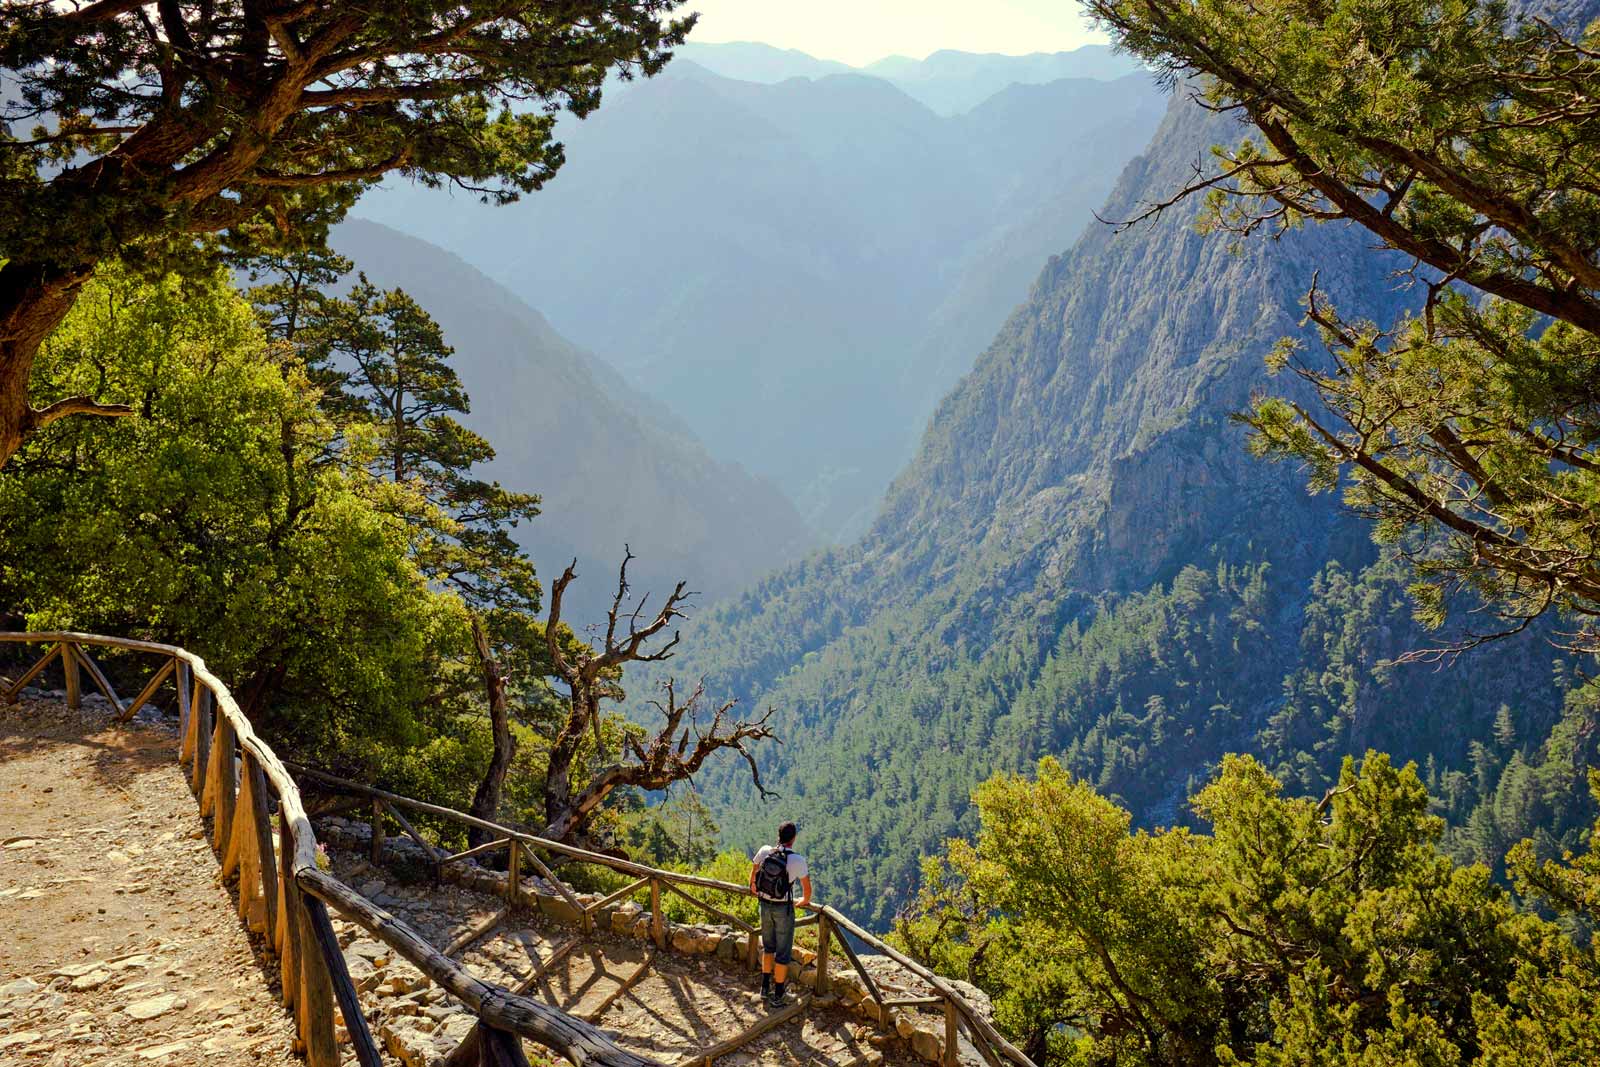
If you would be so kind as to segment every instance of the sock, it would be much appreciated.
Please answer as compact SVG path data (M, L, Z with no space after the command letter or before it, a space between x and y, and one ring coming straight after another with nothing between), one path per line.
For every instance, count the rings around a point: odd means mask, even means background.
M776 983L774 986L774 999L784 999L786 983Z
M761 991L764 996L770 995L772 987L772 974L765 972L762 975L762 982Z

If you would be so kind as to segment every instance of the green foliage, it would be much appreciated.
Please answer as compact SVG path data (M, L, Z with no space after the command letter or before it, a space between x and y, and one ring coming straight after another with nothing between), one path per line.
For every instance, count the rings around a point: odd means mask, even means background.
M1229 756L1193 805L1210 832L1130 832L1130 816L1046 758L1034 778L1000 775L976 790L981 825L975 841L954 840L927 868L923 889L895 935L945 973L974 980L996 996L997 1021L1042 1062L1066 1064L1428 1064L1583 1062L1577 1048L1543 1047L1554 1058L1538 1062L1516 1036L1555 1027L1594 1038L1600 1013L1576 992L1597 980L1595 961L1542 920L1518 912L1481 866L1458 867L1436 847L1443 827L1413 766L1397 768L1384 756L1371 753L1359 763L1346 759L1336 785L1320 800L1286 797L1279 782L1250 757Z
M62 423L49 427L1 477L0 581L30 626L145 635L195 648L248 699L258 688L274 684L283 694L263 723L304 751L338 752L349 765L371 765L388 746L408 747L453 731L418 699L466 637L460 599L433 591L410 551L411 533L389 490L347 464L313 462L331 448L334 433L300 364L274 351L223 276L147 283L114 269L88 286L78 308L42 351L35 391L44 398L92 389L136 407L138 419ZM285 448L286 434L306 447Z
M1600 10L1589 4L1509 4L1496 0L1405 0L1396 4L1215 1L1175 6L1158 0L1091 0L1086 7L1099 22L1173 81L1197 78L1212 106L1239 112L1256 127L1237 149L1215 151L1218 166L1175 195L1206 191L1203 227L1240 233L1281 232L1306 220L1351 220L1411 260L1427 299L1390 326L1342 317L1311 275L1307 317L1319 327L1327 358L1306 359L1287 341L1268 359L1269 369L1292 371L1319 401L1260 398L1246 416L1258 454L1304 462L1317 491L1345 484L1345 500L1371 520L1375 539L1412 555L1422 581L1416 588L1419 616L1434 626L1443 622L1448 593L1467 586L1516 632L1552 608L1589 618L1600 608L1600 549L1592 535L1600 494L1600 422L1594 417L1600 350L1600 197L1588 177L1600 161L1595 115L1582 103L1600 90ZM1575 642L1600 646L1585 625Z
M9 0L0 6L0 69L9 88L0 124L0 173L9 181L0 216L9 254L26 263L76 267L136 244L273 219L280 229L326 226L369 184L393 169L431 185L453 182L502 203L540 187L562 163L561 146L552 140L555 110L565 107L582 116L597 106L607 73L655 73L693 22L671 18L672 0L593 0L552 8L545 4L467 5L417 0L358 9L335 3L300 4L265 17L245 4L165 5L158 12L114 3L69 9Z
M783 749L763 772L786 795L781 808L804 824L820 896L884 925L918 884L920 858L939 849L949 834L974 830L969 792L995 771L1021 772L1044 753L1133 813L1141 827L1188 822L1187 801L1227 751L1251 751L1294 793L1319 793L1337 782L1344 754L1373 747L1428 765L1452 854L1496 866L1506 847L1539 825L1544 856L1570 846L1590 813L1580 768L1595 755L1591 699L1565 696L1576 684L1569 661L1537 642L1507 643L1455 661L1448 670L1395 660L1429 637L1412 618L1402 564L1324 565L1303 586L1286 578L1287 567L1220 564L1180 569L1170 582L1140 593L1106 597L1064 624L1019 611L1023 621L980 642L941 617L948 593L853 628L751 698L786 709ZM775 808L758 805L742 781L714 772L701 785L730 842L749 847L769 836ZM726 623L745 609L735 603L694 634L693 667L724 679L755 671L744 656L760 630ZM792 584L763 590L767 609L784 618L779 635L798 642L804 629L822 626L838 600L811 575L797 575ZM1491 745L1502 705L1511 707L1522 762L1540 766L1536 789L1526 789L1526 771L1508 770L1513 750L1491 749L1480 774L1472 772L1480 746Z

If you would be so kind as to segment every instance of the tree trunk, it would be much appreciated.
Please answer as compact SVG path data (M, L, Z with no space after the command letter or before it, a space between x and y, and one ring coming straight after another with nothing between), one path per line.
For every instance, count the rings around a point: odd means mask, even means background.
M9 462L35 427L35 414L28 401L31 370L41 344L69 312L83 283L92 275L92 264L68 269L12 261L0 269L0 467Z
M489 708L493 740L493 748L489 766L475 793L470 812L474 817L497 822L505 780L515 753L515 739L510 728L506 694L506 680L500 664L494 659L480 621L475 616L472 620L473 637L482 670ZM489 831L471 827L468 834L470 846L476 847L489 842L493 836Z
M576 692L572 697L575 713L569 716L568 723L551 746L548 757L544 793L545 820L547 832L556 834L558 839L574 834L582 828L573 811L571 775L578 748L588 724L599 712L598 701Z

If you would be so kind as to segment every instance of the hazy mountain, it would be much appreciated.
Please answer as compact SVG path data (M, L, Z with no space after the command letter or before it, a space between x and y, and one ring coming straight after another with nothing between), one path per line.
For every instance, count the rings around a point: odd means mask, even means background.
M836 61L818 59L800 51L751 42L703 43L691 42L676 50L680 60L688 60L723 77L771 84L797 77L812 79L836 73L863 73L888 81L941 116L962 114L1012 85L1037 85L1065 79L1115 80L1141 71L1140 62L1105 45L1087 45L1070 51L1016 55L940 50L920 60L904 56L890 56L858 69Z
M762 753L762 778L785 799L763 805L739 767L722 767L700 787L735 846L766 838L777 814L798 819L826 894L886 919L918 880L917 862L955 831L970 831L969 789L996 770L1026 771L1049 753L1152 825L1183 818L1183 799L1224 751L1257 751L1294 791L1321 792L1343 756L1371 746L1423 761L1450 814L1493 844L1497 776L1527 772L1564 713L1562 676L1551 677L1552 649L1538 638L1497 644L1445 671L1386 662L1430 638L1412 621L1401 569L1378 559L1365 527L1326 496L1308 496L1302 471L1249 459L1230 416L1267 382L1261 358L1278 337L1299 332L1299 301L1314 272L1340 309L1386 322L1407 302L1365 232L1327 225L1242 245L1198 236L1182 209L1120 234L1098 224L1048 266L976 366L939 405L919 448L865 538L774 574L691 628L673 671L756 707L773 706L783 746ZM1208 145L1237 139L1239 127L1178 100L1148 150L1129 164L1103 212L1120 218L1179 187ZM1587 742L1554 760L1551 780L1579 798ZM1491 725L1502 703L1510 707L1526 752L1492 748Z
M777 83L794 77L815 78L837 73L851 73L856 69L844 63L816 58L796 49L783 49L757 42L733 42L706 44L691 41L679 47L675 54L678 59L691 61L721 76L733 79L765 83Z
M715 456L735 459L781 486L819 532L839 539L865 528L893 474L910 456L933 403L971 364L1049 252L1069 245L1159 118L1160 98L1144 76L1108 82L1081 79L1007 90L965 115L942 118L882 79L849 73L763 84L725 78L680 57L661 76L614 96L591 118L564 131L569 164L548 188L510 208L484 209L465 197L392 183L361 201L360 213L447 247L543 310L564 335L613 361L638 388L682 416Z
M1114 80L1141 71L1141 62L1106 45L1086 45L1074 50L1052 53L1035 53L1018 56L950 50L936 51L921 61L894 55L864 67L863 72L887 79L941 115L954 115L970 110L1000 91L1014 84L1036 85L1064 79Z
M405 288L440 323L456 353L453 360L473 401L467 423L487 437L499 452L490 472L510 488L541 493L543 514L517 533L544 575L551 576L576 555L582 562L574 603L584 619L596 619L626 542L640 558L633 570L637 589L663 589L682 577L709 600L740 588L759 574L804 552L811 541L804 523L778 489L733 464L713 460L689 429L659 403L632 390L612 368L563 338L527 303L454 255L420 240L368 221L352 220L335 229L330 243L380 286Z

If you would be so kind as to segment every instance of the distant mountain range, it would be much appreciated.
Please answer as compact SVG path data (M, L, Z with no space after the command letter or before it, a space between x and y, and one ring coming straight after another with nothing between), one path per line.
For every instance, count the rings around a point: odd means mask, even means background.
M823 537L843 541L866 528L893 474L906 462L935 403L974 361L1048 256L1070 245L1159 118L1163 100L1146 74L1099 81L1125 61L1093 47L1055 56L1003 57L939 53L924 62L884 61L895 82L773 49L732 45L690 47L655 79L627 84L586 121L563 124L569 162L550 187L509 208L481 208L471 198L392 182L362 199L359 213L452 251L546 313L563 334L612 362L636 388L676 413L719 459L734 460L775 482ZM961 115L939 115L908 92L955 93L958 84L1000 87ZM1092 75L1030 81L1080 69Z
M465 422L488 438L499 454L488 472L512 488L541 494L543 514L516 532L547 581L577 556L582 578L571 590L569 618L575 623L597 621L615 586L615 569L628 543L639 558L631 570L636 591L664 590L683 578L708 601L735 591L766 570L796 557L813 543L805 525L781 491L735 464L714 460L690 430L659 403L631 389L610 366L568 341L523 300L449 252L370 221L353 220L336 227L329 242L379 286L404 288L441 324L473 406Z
M917 885L921 858L938 852L948 836L975 830L970 789L995 772L1029 773L1045 754L1130 809L1140 826L1185 822L1188 798L1225 751L1257 753L1293 794L1320 795L1336 777L1342 757L1374 748L1420 762L1461 857L1497 863L1508 844L1538 828L1552 853L1576 841L1589 813L1583 770L1596 759L1596 710L1563 702L1577 666L1537 634L1493 644L1445 668L1393 663L1401 653L1438 642L1412 618L1405 567L1380 559L1367 526L1329 496L1308 494L1302 469L1252 459L1230 414L1246 408L1253 390L1291 388L1267 379L1262 357L1281 336L1302 334L1300 301L1314 274L1340 310L1387 324L1411 299L1361 229L1321 225L1239 245L1195 233L1191 206L1122 232L1098 224L1048 266L973 368L939 404L919 447L865 537L775 573L688 627L672 675L705 679L712 694L766 709L783 744L760 753L762 781L783 800L765 804L736 760L717 765L697 783L731 847L752 848L780 817L798 819L823 894L886 923ZM1123 219L1180 188L1210 144L1237 141L1239 125L1177 98L1147 151L1130 162L1102 212ZM1493 723L1503 713L1515 740L1497 741ZM649 671L629 683L648 692Z
M840 73L862 73L888 81L941 116L965 113L1013 84L1037 85L1065 79L1115 80L1141 71L1140 61L1104 45L1088 45L1069 51L1012 55L940 49L921 60L892 55L861 68L755 42L704 44L691 42L678 49L678 58L689 60L723 77L772 84L796 77L813 79Z

